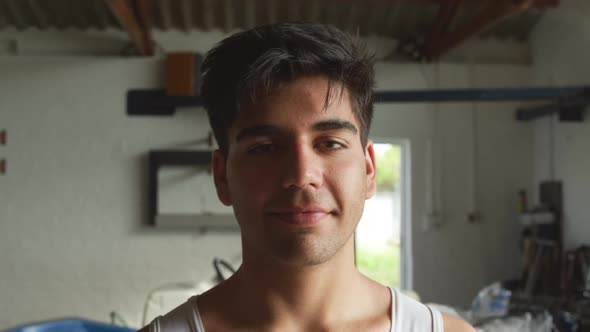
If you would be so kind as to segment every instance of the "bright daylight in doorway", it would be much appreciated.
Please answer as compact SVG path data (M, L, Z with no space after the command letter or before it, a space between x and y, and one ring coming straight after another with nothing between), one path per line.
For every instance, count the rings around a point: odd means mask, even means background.
M400 262L401 196L401 146L393 144L375 144L375 151L377 167L377 192L375 196L366 202L362 218L357 228L355 237L356 263L360 271L369 277L387 286L394 287L400 287Z

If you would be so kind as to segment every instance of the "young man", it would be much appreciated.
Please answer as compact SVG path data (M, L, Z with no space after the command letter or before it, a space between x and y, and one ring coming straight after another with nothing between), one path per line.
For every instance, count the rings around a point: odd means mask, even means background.
M243 262L238 271L226 281L203 294L194 297L166 315L158 318L140 331L214 332L219 331L394 331L404 332L449 331L475 331L464 322L444 315L364 276L355 268L353 235L367 199L375 193L375 163L373 145L367 138L372 116L373 63L353 39L333 27L315 24L283 23L253 29L230 36L208 53L203 65L203 81L202 92L211 125L219 145L213 156L214 179L218 197L224 204L232 206L241 230Z

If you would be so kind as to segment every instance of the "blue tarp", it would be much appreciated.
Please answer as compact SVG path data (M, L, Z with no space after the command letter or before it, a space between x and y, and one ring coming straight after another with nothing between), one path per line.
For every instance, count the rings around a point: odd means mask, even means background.
M93 321L77 319L61 319L63 320L58 320L35 323L12 328L2 331L5 332L132 332L137 330L134 329L97 322Z

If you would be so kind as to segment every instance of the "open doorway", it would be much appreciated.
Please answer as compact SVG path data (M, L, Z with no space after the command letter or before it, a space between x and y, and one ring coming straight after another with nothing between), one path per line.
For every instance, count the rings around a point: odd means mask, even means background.
M386 286L400 288L410 288L408 277L411 260L411 254L405 250L411 239L403 234L409 234L406 220L408 220L407 202L408 194L407 185L409 181L407 169L408 159L407 145L402 142L384 143L377 141L374 146L377 169L377 191L373 198L366 201L364 211L355 234L355 258L357 266L362 273Z

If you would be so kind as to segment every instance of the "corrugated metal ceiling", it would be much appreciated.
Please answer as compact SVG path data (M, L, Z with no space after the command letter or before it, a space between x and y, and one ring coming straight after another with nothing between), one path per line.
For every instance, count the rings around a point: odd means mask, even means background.
M439 7L434 1L414 1L310 0L149 0L152 24L155 29L164 30L176 29L187 31L194 29L208 30L215 29L226 31L279 21L294 20L301 20L333 24L345 30L363 35L374 35L405 39L425 33L433 23ZM104 0L0 0L0 28L15 27L19 29L37 28L42 29L54 28L63 29L67 28L90 29L121 28L118 22L109 9ZM534 9L507 20L482 35L503 38L514 38L525 40L540 17L542 10ZM458 16L458 22L480 10L478 4L463 7Z

